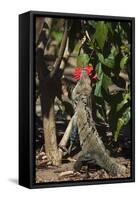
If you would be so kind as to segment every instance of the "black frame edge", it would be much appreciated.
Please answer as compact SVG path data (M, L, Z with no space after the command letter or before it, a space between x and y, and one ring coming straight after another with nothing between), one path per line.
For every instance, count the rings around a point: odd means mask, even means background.
M30 63L30 55L29 50L30 42L30 16L29 12L19 15L19 185L25 186L26 187L30 187L30 149L29 151L30 145L30 140L29 136L31 135L29 125L30 121L29 118L29 101L30 97L29 84L29 77L30 71L29 73L30 66L29 61Z
M118 16L106 15L98 15L92 14L78 13L80 14L74 13L66 13L58 12L42 11L36 11L30 10L29 12L33 15L35 15L40 16L45 15L53 17L62 17L67 18L65 17L80 18L90 18L97 19L112 20L135 20L135 17Z
M131 93L132 91L131 97L132 95L132 181L135 182L135 18L132 18L131 23L132 21L132 48L131 46L132 54L132 77L131 75L132 80Z

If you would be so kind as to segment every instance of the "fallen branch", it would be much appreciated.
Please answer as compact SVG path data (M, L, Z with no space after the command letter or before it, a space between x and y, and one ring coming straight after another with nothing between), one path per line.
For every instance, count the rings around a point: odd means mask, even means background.
M62 172L59 174L59 178L68 177L68 176L73 177L80 176L80 173L78 172L76 172L72 170L73 171L69 170L71 171L66 171Z
M64 134L64 135L61 140L59 144L59 152L61 156L62 159L63 151L63 150L66 146L70 136L72 129L74 118L74 116L73 116L70 121Z
M61 172L59 175L59 177L63 177L71 175L75 174L74 173L73 171L64 171L66 172Z

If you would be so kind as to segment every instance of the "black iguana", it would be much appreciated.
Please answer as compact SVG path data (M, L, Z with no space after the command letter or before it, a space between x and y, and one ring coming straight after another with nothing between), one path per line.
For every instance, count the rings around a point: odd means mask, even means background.
M111 174L115 176L121 174L119 175L123 175L126 171L126 167L116 162L114 158L110 157L110 156L103 143L97 131L94 121L92 117L91 111L88 105L88 100L91 94L91 83L90 79L85 70L82 70L81 78L80 79L74 89L72 95L75 111L75 120L77 124L78 128L80 143L82 149L80 153L79 157L74 166L75 171L79 171L81 168L83 164L83 162L89 162L97 165L109 172Z

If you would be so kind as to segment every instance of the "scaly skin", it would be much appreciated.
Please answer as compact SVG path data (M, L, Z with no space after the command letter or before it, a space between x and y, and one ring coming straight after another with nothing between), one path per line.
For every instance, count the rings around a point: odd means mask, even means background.
M79 157L74 166L74 170L78 171L80 170L84 162L92 163L97 165L104 169L110 173L115 176L120 174L120 176L124 174L126 170L125 166L121 165L114 160L114 158L110 157L100 137L97 130L93 119L92 116L90 108L88 106L88 100L90 96L91 92L91 89L90 80L86 72L83 72L80 79L75 87L73 91L73 96L75 112L76 116L75 120L77 124L78 128L80 143L82 150Z

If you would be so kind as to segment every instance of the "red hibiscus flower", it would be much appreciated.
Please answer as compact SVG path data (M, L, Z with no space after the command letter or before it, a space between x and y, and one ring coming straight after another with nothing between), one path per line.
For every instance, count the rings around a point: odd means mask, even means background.
M93 66L85 66L84 68L86 71L91 80L95 80L97 77L96 73L95 75L94 72ZM77 67L75 70L74 74L73 75L76 80L79 80L81 75L82 69L81 67Z

